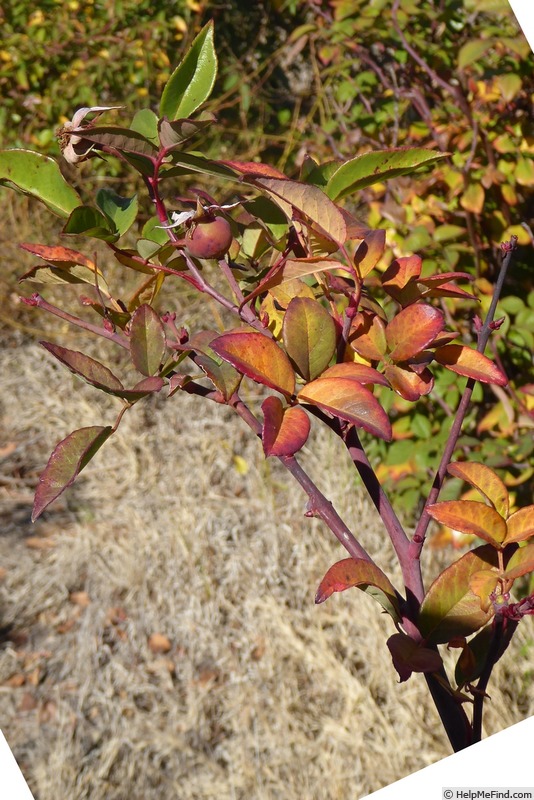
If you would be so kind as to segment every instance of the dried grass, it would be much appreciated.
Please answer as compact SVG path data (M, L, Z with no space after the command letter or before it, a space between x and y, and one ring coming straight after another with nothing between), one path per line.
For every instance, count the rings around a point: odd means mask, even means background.
M116 403L74 379L30 343L1 352L3 434L17 448L2 463L0 561L6 572L0 584L0 624L10 629L0 655L0 723L38 800L150 800L165 797L187 800L337 800L360 797L443 757L450 752L420 675L399 686L383 640L394 628L372 600L355 589L316 607L312 596L326 568L345 553L320 523L303 517L305 497L279 464L263 460L259 445L227 410L185 396L166 403L156 397L126 416L115 438L108 442L72 488L34 526L30 526L31 493L53 444L76 427L113 421ZM384 568L395 569L375 513L352 482L345 455L319 430L304 455L307 467ZM493 679L486 723L488 734L513 724L534 711L529 619ZM169 652L152 653L148 638L157 631L169 638ZM236 470L236 455L249 466L245 475Z

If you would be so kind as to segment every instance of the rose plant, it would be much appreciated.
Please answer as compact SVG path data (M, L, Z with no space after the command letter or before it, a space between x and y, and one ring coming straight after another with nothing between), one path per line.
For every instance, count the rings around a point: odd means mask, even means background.
M508 377L484 352L491 333L501 325L493 316L516 243L513 238L502 245L502 264L485 321L474 315L477 349L458 342L459 334L440 306L444 298L475 299L456 283L470 279L462 272L425 273L419 255L399 256L384 269L385 232L362 225L340 202L367 186L433 164L445 154L419 147L370 152L342 163L318 164L307 158L297 180L264 163L208 159L201 153L202 134L216 122L210 115L196 114L213 89L217 66L212 23L206 24L170 78L162 94L159 115L148 109L137 113L128 127L101 123L109 107L80 108L58 133L62 153L72 165L94 158L117 159L136 173L153 210L136 237L133 229L142 212L137 197L120 197L110 188L100 188L93 202L84 202L51 158L25 149L0 152L0 182L33 196L66 221L62 234L96 238L107 244L111 260L140 278L130 297L116 297L108 283L108 271L89 257L62 244L23 243L23 248L41 259L22 279L82 286L82 304L94 313L94 322L49 303L37 292L23 300L118 346L138 377L130 386L94 357L50 342L41 342L48 353L85 382L116 398L121 407L113 424L78 428L56 445L34 495L33 519L37 518L74 480L118 428L125 413L156 392L172 399L184 392L230 407L261 441L265 456L278 459L308 494L307 516L321 518L349 554L326 571L314 599L321 604L333 593L356 587L370 594L391 617L394 631L386 643L401 681L422 672L454 751L480 740L486 688L494 666L505 651L522 617L534 613L534 595L516 596L517 580L534 571L534 504L517 510L501 478L485 464L467 460L464 448L453 461L462 426L476 382L505 386ZM391 392L412 404L432 395L436 373L444 369L467 381L452 421L432 488L412 536L404 529L366 454L365 437L392 441L392 425L384 406ZM378 512L398 558L404 585L395 586L300 464L298 454L307 441L312 420L326 425L344 444ZM431 519L484 541L449 564L427 588L420 559ZM203 330L189 331L175 313L156 310L164 281L186 282L223 312ZM479 493L479 499L438 500L447 472ZM214 182L217 199L200 187L181 199L176 194L180 181L192 175ZM264 394L261 411L246 402L242 387L252 380ZM439 646L460 649L454 675L446 674Z

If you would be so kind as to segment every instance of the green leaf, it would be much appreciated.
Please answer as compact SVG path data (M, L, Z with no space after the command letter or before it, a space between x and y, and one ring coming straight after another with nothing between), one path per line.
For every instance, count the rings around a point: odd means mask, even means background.
M444 570L431 585L422 603L418 627L428 643L435 644L445 643L455 636L466 636L476 631L486 623L493 614L493 610L483 611L480 599L470 588L470 578L477 572L498 566L497 551L488 544L467 553Z
M173 120L190 117L196 110L210 95L214 85L217 72L217 58L213 41L214 30L212 20L198 34L185 57L172 74L163 91L160 106L160 116Z
M505 574L505 578L515 580L516 578L534 571L534 540L522 547L519 547L511 557L507 564Z
M0 151L0 184L35 197L45 204L53 213L65 218L82 202L77 193L66 181L60 171L58 164L52 159L35 152L22 150L6 150Z
M283 339L287 354L296 366L298 371L306 381L315 379L327 367L334 352L336 344L336 330L334 322L327 310L316 300L304 297L295 297L289 303L284 319L282 331Z
M71 213L62 231L64 234L77 235L84 235L99 239L108 242L116 242L120 237L113 222L99 210L89 206L78 206Z
M484 40L476 39L478 40L472 40L463 45L458 52L458 68L461 70L480 59L491 47L493 47L494 41L486 39Z
M330 178L326 187L326 192L332 201L337 201L356 191L376 183L413 172L420 167L431 164L446 157L448 153L442 153L422 148L401 148L384 151L376 151L359 156L341 165Z
M112 427L92 426L74 431L58 444L52 453L45 469L40 477L35 496L32 514L32 521L36 520L49 504L53 502L67 487L71 485L79 474L113 432Z
M158 133L158 116L150 109L146 108L138 111L134 116L129 130L140 134L150 141L156 146L159 140Z
M151 376L158 372L165 354L165 332L161 321L157 313L147 304L142 304L137 308L132 317L130 329L130 351L134 365L138 371L147 376Z
M315 599L316 604L322 603L335 592L341 592L353 587L357 587L368 593L381 604L384 609L390 614L395 621L400 621L400 614L396 592L393 586L385 574L372 562L362 559L348 558L340 561L335 564L327 571L318 588Z
M110 221L121 236L128 230L135 221L137 217L138 209L137 196L135 195L130 198L121 197L114 190L104 187L99 190L96 195L96 202L99 208Z

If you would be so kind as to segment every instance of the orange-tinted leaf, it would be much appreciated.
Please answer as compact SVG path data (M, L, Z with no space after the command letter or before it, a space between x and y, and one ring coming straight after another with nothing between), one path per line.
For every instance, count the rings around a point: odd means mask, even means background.
M372 393L356 381L350 378L319 378L305 386L298 395L299 402L312 403L336 417L343 419L365 430L374 435L389 441L392 437L391 426L386 413Z
M378 361L382 360L387 348L385 332L385 325L382 319L376 315L372 314L363 314L359 313L355 319L355 323L354 327L356 331L355 335L350 337L350 346L360 355L364 358L370 361Z
M315 186L292 180L262 177L253 179L253 184L266 190L286 214L290 221L294 217L293 208L303 213L323 231L327 236L340 245L346 241L347 235L344 217L336 206L321 189Z
M249 175L257 177L268 177L277 178L283 180L288 180L287 176L272 166L263 163L253 162L248 162L228 160L221 160L220 163L230 167L243 175Z
M322 373L332 358L336 345L336 329L333 319L326 309L316 300L304 297L296 297L289 303L283 322L282 333L286 352L295 365L298 371L306 381L312 380Z
M57 266L75 264L82 265L94 270L95 266L92 260L77 251L61 246L51 246L34 243L21 243L19 246L23 249L42 258L48 262Z
M434 357L437 362L460 375L473 378L479 381L503 386L507 384L507 378L491 360L477 351L466 346L455 344L449 344L434 350Z
M211 347L216 354L233 365L238 371L252 379L286 395L293 395L295 388L295 375L287 356L273 340L260 333L239 331L222 335L211 341Z
M314 601L318 604L323 602L335 592L340 592L356 586L362 589L374 597L395 620L400 621L400 614L395 589L385 574L373 563L363 559L348 558L336 563L328 570L320 584Z
M513 580L521 576L534 571L534 542L530 542L526 545L518 548L508 561L504 577Z
M353 362L342 362L344 363L335 364L328 368L321 376L322 378L333 377L340 377L349 378L357 381L362 384L377 384L390 386L385 376L373 368L366 365Z
M206 374L227 401L231 397L238 388L242 377L240 373L229 363L221 358L211 349L210 345L211 341L219 335L216 331L210 330L206 330L198 333L188 341L188 347L195 351L196 355L194 361Z
M488 625L478 632L469 642L464 648L457 663L455 671L455 681L460 688L477 679L480 675L487 661L488 648L493 637L492 625Z
M505 543L524 541L534 536L534 504L520 509L509 517L507 521L507 534L505 539Z
M483 503L466 500L452 500L438 503L428 506L427 510L431 517L442 524L460 532L477 536L500 548L505 538L507 529L505 520L495 509Z
M472 462L455 462L448 465L448 470L449 474L462 479L481 492L491 503L497 512L505 518L508 516L509 506L509 494L507 488L495 472L484 464Z
M32 521L36 520L49 504L53 502L67 487L71 485L79 474L113 432L112 427L93 426L76 430L70 434L58 444L52 453L45 469L40 477L35 496L32 514Z
M390 287L404 288L409 281L419 277L421 272L422 264L422 259L416 255L405 257L401 257L393 261L386 271L382 274L382 285L387 292Z
M147 304L142 304L135 311L131 319L130 334L130 351L133 363L137 370L146 376L150 376L158 372L164 357L166 344L163 325L157 313Z
M469 584L472 575L482 570L497 566L497 551L488 544L467 553L444 570L431 585L422 603L419 619L419 629L429 643L436 644L448 642L452 637L469 635L484 625L492 615L492 610L482 611L480 600L472 591Z
M473 574L470 579L469 584L471 590L480 600L482 611L488 611L491 604L490 595L495 589L499 579L499 575L497 570L482 570Z
M405 399L414 402L420 399L420 397L426 395L432 390L434 383L434 379L432 374L428 369L424 369L419 375L408 366L392 365L386 365L384 373L391 386L395 392Z
M357 272L360 278L365 278L374 268L384 253L386 232L382 229L377 229L368 234L359 246L355 253L354 260Z
M426 304L419 304L409 306L398 313L386 327L386 336L391 358L395 361L405 361L417 355L429 345L444 328L444 316L441 311Z
M400 682L407 681L413 672L437 672L442 668L443 664L441 657L437 651L423 646L412 639L404 633L395 633L387 641L387 645L392 657L394 667L399 674Z
M305 411L299 407L284 408L280 399L274 396L269 396L262 404L262 410L264 417L264 421L262 429L262 440L265 456L282 456L293 455L306 443L310 429L310 420Z

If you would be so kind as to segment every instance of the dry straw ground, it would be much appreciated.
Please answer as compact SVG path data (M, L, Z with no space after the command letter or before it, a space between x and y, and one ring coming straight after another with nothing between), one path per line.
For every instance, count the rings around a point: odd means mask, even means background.
M394 629L377 604L355 589L315 607L314 590L327 567L345 553L318 521L304 518L305 497L279 464L263 460L259 443L224 409L187 397L155 398L126 416L118 433L85 470L76 485L33 526L29 522L33 488L54 444L75 427L112 422L117 403L78 381L54 362L27 336L5 333L1 352L0 579L0 723L38 800L279 800L341 800L357 798L448 755L449 750L420 676L400 686L383 641ZM307 467L384 569L394 564L373 508L355 487L344 452L318 430L303 455ZM526 621L495 675L487 708L486 735L533 714L532 652L533 626ZM429 568L431 575L451 553L433 554Z

